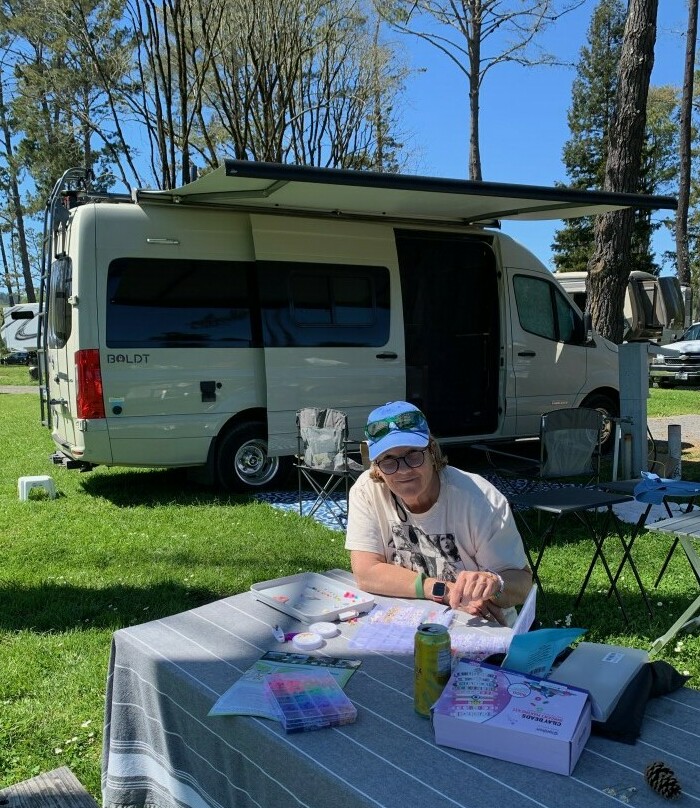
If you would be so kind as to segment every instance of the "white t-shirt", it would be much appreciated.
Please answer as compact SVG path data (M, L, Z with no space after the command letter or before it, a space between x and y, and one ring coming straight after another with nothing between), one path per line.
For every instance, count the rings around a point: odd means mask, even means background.
M437 502L426 513L414 514L399 505L398 509L387 485L371 480L368 471L364 472L350 489L346 549L365 551L383 555L387 561L442 580L453 581L461 570L487 569L498 573L507 569L522 569L528 566L527 557L508 502L501 492L481 476L447 466L441 472L440 492Z

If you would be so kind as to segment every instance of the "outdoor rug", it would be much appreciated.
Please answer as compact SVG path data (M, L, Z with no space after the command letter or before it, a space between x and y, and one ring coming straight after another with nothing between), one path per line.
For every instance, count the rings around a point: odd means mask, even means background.
M506 478L494 473L486 473L482 475L507 496L534 490L546 490L562 487L566 484L546 481L533 482L532 480ZM287 512L299 514L298 491L260 492L254 496L255 499ZM614 506L614 511L623 522L636 523L645 505L635 501ZM312 517L330 529L341 531L339 521L326 505L321 505ZM301 515L308 515L316 499L311 491L302 493L302 504ZM646 523L650 524L668 516L663 506L654 504ZM331 497L345 513L347 510L344 493L335 493ZM680 511L680 506L671 503L672 512ZM341 522L346 525L345 517L341 517Z

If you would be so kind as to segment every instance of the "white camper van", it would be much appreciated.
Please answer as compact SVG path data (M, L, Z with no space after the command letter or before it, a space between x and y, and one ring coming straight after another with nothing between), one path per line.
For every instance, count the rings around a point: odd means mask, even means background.
M674 276L656 276L650 273L635 270L630 272L622 316L624 320L623 341L634 341L646 340L656 342L661 341L665 331L682 331L685 320L685 307L683 295L678 278ZM588 273L579 271L569 272L558 271L553 274L581 310L585 312L587 295L586 285Z
M421 408L444 445L537 435L542 411L580 405L618 412L617 347L586 329L582 317L546 268L532 254L497 229L498 217L533 219L584 215L625 206L673 207L675 200L235 161L226 165L175 191L135 191L131 198L95 197L82 187L82 171L69 171L57 185L49 203L42 309L47 312L41 345L43 419L51 429L59 458L88 469L93 466L200 467L210 479L232 490L260 489L278 482L296 449L296 411L304 406L335 407L347 411L353 436L359 438L369 409L392 399L409 399Z

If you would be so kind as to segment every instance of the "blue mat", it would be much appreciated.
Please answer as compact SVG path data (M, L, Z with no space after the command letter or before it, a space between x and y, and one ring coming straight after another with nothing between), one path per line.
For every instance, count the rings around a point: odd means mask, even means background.
M323 504L313 514L314 519L332 530L344 532L347 521L344 515L347 511L347 502L344 494L333 493L330 497L338 507L337 511L339 518L336 517L330 507ZM283 491L281 492L266 492L254 495L254 499L268 504L278 509L291 513L300 514L298 491ZM314 496L309 491L306 499L303 492L301 515L307 516L316 501Z

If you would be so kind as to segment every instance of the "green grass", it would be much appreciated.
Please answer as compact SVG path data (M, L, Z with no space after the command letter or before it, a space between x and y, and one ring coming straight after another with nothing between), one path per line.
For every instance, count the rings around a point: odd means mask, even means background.
M0 386L38 386L38 382L31 379L29 375L29 371L27 366L21 366L9 365L11 366L0 365Z
M0 500L0 788L62 765L68 765L99 800L101 739L106 674L112 633L121 627L144 622L248 589L253 582L306 570L349 566L341 535L310 521L240 497L219 494L191 484L184 473L162 470L97 469L87 475L52 466L48 458L53 449L48 432L39 425L37 394L0 395L0 443L4 448ZM646 647L671 624L695 592L694 578L679 552L658 590L653 592L656 617L650 622L629 572L620 586L633 623L627 631L614 601L606 598L599 568L579 610L572 614L572 601L594 549L575 523L564 523L555 544L546 552L541 571L549 608L544 623L587 627L586 639ZM700 637L684 634L661 655L679 669L693 674L692 686L700 682ZM639 538L634 554L649 592L669 542L653 533ZM19 476L50 474L57 484L58 498L18 501L16 485ZM653 390L650 403L681 392ZM2 368L0 380L8 370L24 376L25 368ZM614 561L616 539L605 550ZM700 464L684 459L684 472Z
M700 388L676 388L664 389L650 388L650 396L647 402L647 417L665 417L690 414L695 415L700 413Z

